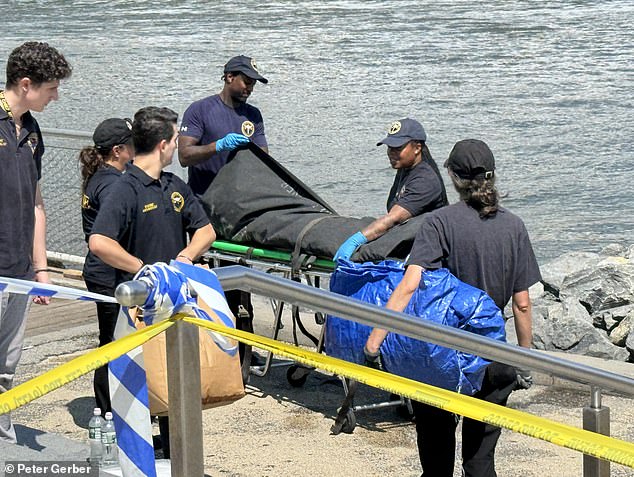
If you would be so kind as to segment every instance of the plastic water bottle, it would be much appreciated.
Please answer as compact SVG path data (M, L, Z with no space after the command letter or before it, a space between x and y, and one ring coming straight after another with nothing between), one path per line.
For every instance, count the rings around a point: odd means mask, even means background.
M118 452L115 428L112 418L112 412L106 412L104 422L101 429L102 455L102 466L110 466L118 464Z
M104 420L101 416L101 408L94 408L93 415L89 421L88 428L89 426L89 433L90 455L89 460L91 463L99 465L102 459L102 447L101 430Z

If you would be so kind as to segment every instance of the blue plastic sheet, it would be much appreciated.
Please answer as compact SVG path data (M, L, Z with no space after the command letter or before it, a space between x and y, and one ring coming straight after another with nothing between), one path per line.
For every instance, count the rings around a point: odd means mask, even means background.
M504 320L500 310L486 293L459 280L446 269L423 271L421 283L404 312L418 318L464 330L505 342ZM486 365L490 362L477 356L393 333L389 333L381 348L385 367L391 373L471 396L480 389ZM404 275L404 265L400 262L387 260L377 264L344 262L331 275L330 290L334 292L383 307ZM325 350L328 355L360 364L364 362L363 347L371 330L369 326L329 315L326 323Z

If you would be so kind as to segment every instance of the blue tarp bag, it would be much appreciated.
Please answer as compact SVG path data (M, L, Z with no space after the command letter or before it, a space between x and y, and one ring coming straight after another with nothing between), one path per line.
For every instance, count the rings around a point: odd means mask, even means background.
M430 321L460 329L505 342L504 320L500 310L486 293L459 280L446 269L424 271L420 285L404 312L420 319ZM472 395L479 390L489 361L477 356L390 332L381 347L384 365L390 373L468 395ZM342 262L331 276L330 291L383 307L404 275L404 266L402 262L387 260L376 264L369 262L361 264L350 262ZM359 364L365 363L363 349L372 327L333 316L328 316L325 333L325 351L328 355Z

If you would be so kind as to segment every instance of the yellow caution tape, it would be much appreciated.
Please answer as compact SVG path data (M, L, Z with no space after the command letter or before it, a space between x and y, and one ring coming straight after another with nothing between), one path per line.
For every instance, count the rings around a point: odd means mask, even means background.
M311 367L316 367L338 375L347 377L368 385L483 422L504 428L623 465L634 468L634 444L585 430L552 421L526 413L446 390L342 360L242 331L228 328L208 321L189 317L183 317L184 321L209 329L242 342L274 353Z
M141 345L173 325L174 321L170 319L139 330L133 333L74 359L22 384L0 395L0 415L16 409L98 368Z
M461 415L540 439L596 457L634 468L634 444L599 434L552 421L519 411L366 367L287 344L204 320L177 314L170 319L142 329L70 361L0 395L0 414L4 414L38 398L95 369L141 345L162 332L179 319L235 339L248 345L254 346L291 359L306 366L319 368L338 375Z

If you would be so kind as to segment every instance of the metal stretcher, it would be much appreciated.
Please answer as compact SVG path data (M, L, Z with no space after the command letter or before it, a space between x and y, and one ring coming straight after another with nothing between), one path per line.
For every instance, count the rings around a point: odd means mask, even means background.
M269 273L279 273L285 278L299 282L303 280L310 286L320 288L330 277L335 268L335 263L329 260L303 254L297 255L287 252L271 250L223 241L215 241L204 257L215 268L223 261L259 269ZM331 432L336 435L342 432L351 434L356 426L356 412L387 407L397 407L398 415L410 420L413 412L410 401L399 396L392 395L388 401L354 406L354 398L357 388L357 382L340 377L345 395L344 401L339 409L334 423L331 428ZM252 365L250 361L251 349L247 346L243 360L243 381L247 383L250 375L264 377L272 367L288 367L286 378L293 387L302 387L313 369L288 360L273 363L273 352L267 352L264 364ZM314 312L315 324L322 326L318 337L308 331L302 322L299 307L291 304L291 312L293 331L293 344L299 346L298 330L313 343L317 351L321 353L324 348L324 325L326 318L321 312ZM278 340L280 330L284 328L282 316L286 303L280 300L270 299L274 317L272 339Z

